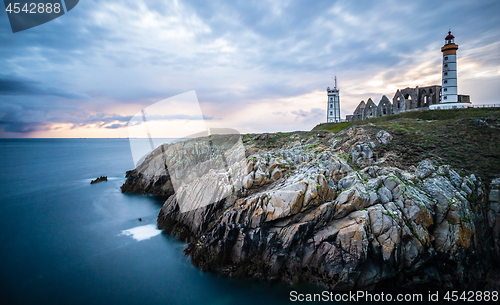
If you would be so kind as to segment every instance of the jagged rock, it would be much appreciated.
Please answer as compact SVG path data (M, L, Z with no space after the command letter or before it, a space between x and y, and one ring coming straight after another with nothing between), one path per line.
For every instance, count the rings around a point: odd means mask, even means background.
M190 243L184 252L191 257L192 263L204 271L212 271L234 276L247 276L262 279L280 279L291 284L308 281L333 290L372 289L381 284L399 288L460 289L479 289L498 286L489 270L500 261L500 178L492 181L488 189L478 177L471 175L462 177L451 167L444 165L438 167L430 160L421 161L417 167L405 169L371 164L365 161L373 158L374 145L369 136L360 128L352 128L344 132L344 137L327 139L331 136L306 138L303 144L323 140L328 144L317 149L315 145L299 145L267 151L257 152L249 156L242 174L223 175L212 171L192 181L192 186L202 185L201 180L214 181L210 189L178 190L166 200L158 216L158 227ZM129 173L122 190L133 189L141 193L173 194L168 172L162 158L161 150L155 150L137 169ZM194 202L206 197L221 198L212 204L183 212L177 202L189 195ZM381 130L379 142L390 141L390 137ZM345 160L350 153L354 154L349 162ZM260 141L268 135L254 137Z
M387 144L392 141L393 137L387 131L381 130L376 134L376 138L380 143L385 144Z
M107 176L101 176L97 178L96 179L91 181L90 184L93 184L105 181L107 181Z
M165 146L163 145L147 156L143 162L134 170L127 171L126 176L127 180L121 187L121 191L124 193L129 193L148 194L166 196L173 195L174 191L168 170L165 161L165 157L162 153Z
M500 261L500 178L498 178L493 180L490 184L490 192L488 198L489 203L487 215L488 219L488 226L492 229L494 241L494 249L497 256L497 260Z
M368 143L364 143L362 142L352 147L351 151L352 157L352 161L359 165L367 164L371 164L373 161L373 153L372 149L374 146L373 142Z
M427 178L428 177L435 172L436 169L435 168L432 161L428 160L421 161L418 165L416 174L418 178L423 179Z
M378 196L380 200L381 203L384 204L392 201L393 195L392 197L392 193L388 188L384 187L381 187L378 191Z

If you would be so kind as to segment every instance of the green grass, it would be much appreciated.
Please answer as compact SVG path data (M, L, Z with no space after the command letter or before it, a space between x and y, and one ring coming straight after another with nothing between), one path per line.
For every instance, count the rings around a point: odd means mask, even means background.
M366 125L370 123L377 125L382 124L385 122L398 121L404 122L406 118L410 121L417 120L435 121L433 120L453 120L477 118L490 117L500 117L500 108L470 108L468 109L433 110L423 111L417 111L407 112L395 115L379 117L361 121L334 123L324 123L316 126L311 130L315 131L324 130L336 133L355 125Z
M389 152L395 153L397 157L391 161L393 165L405 168L417 164L424 159L429 158L435 160L440 164L449 164L461 174L477 174L487 183L500 175L500 108L471 108L464 109L417 111L382 117L362 121L322 124L317 126L312 130L326 130L337 133L352 126L362 126L375 133L381 129L386 130L394 136L393 141L386 145L378 145L374 151L380 155Z
M316 126L312 129L313 131L320 130L324 130L329 131L335 133L337 133L352 126L356 125L356 122L343 122L339 123L328 123L320 124Z

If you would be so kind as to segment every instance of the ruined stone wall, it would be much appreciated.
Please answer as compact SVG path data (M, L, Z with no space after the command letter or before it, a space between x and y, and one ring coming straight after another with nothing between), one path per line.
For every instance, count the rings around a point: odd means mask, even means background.
M347 121L356 121L381 116L396 114L417 109L427 109L431 105L437 104L441 103L441 86L437 85L432 86L398 89L393 97L392 102L384 95L377 106L370 98L366 104L363 100L358 106L352 115L345 116ZM468 102L470 101L470 97L465 95L459 95L459 101Z
M461 103L470 103L470 96L468 95L458 95L458 102Z

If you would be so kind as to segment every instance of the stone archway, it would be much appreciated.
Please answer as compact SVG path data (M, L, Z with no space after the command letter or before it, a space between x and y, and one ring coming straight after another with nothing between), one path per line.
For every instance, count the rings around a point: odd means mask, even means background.
M426 90L425 89L420 92L420 98L417 105L418 108L427 107L428 107L428 99Z

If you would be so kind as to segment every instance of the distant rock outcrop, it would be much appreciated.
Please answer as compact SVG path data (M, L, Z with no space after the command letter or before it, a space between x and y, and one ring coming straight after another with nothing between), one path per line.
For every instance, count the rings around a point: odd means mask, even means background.
M90 184L93 184L98 183L103 181L107 181L107 176L101 176L99 177L94 180L92 180Z
M394 288L412 288L477 289L498 288L498 282L492 274L500 262L500 178L486 185L475 175L461 175L447 165L440 165L431 160L424 160L415 167L407 168L392 167L386 161L387 156L376 156L376 147L391 142L392 136L384 130L370 132L365 129L354 127L336 134L324 133L319 138L318 133L279 135L287 139L287 144L277 149L262 149L249 156L246 176L232 180L230 196L213 204L181 213L176 197L187 195L182 193L173 194L168 172L161 158L161 150L157 149L136 169L127 173L127 180L122 187L122 191L169 195L158 216L158 227L190 243L185 251L191 258L193 264L206 271L214 271L233 276L245 276L266 279L280 279L292 284L302 281L312 282L333 290L347 290L388 285ZM275 139L280 136L264 135L250 138L245 142L255 150L251 141Z

